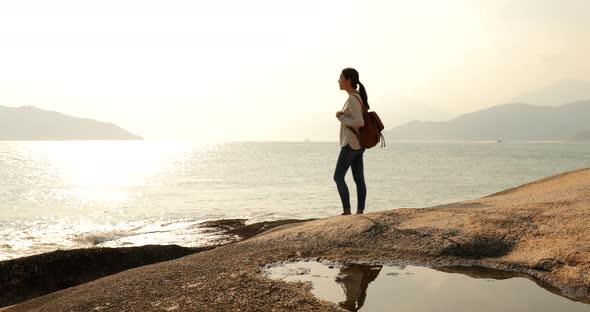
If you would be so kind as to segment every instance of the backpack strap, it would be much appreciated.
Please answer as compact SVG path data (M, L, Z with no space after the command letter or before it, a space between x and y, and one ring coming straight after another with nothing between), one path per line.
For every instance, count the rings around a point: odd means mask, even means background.
M355 94L352 95L356 97L354 98L357 98L359 103L361 106L361 110L364 110L364 105L361 103L363 103L361 97L360 99L360 94L359 96L356 92ZM344 109L344 108L346 105L346 103L345 103L342 109ZM358 96L358 97L356 96L357 94Z
M362 103L362 99L361 99L359 94L358 93L354 93L353 96L358 99L358 101L361 106L361 110L364 110L364 107ZM360 133L356 130L353 128L349 126L345 126L354 133L357 137L357 139L360 135Z
M358 137L361 135L353 128L349 126L345 126L350 130Z
M364 106L361 98L359 94L357 93L355 93L352 95L356 97L354 98L357 98L360 105L361 105L361 109L364 109Z

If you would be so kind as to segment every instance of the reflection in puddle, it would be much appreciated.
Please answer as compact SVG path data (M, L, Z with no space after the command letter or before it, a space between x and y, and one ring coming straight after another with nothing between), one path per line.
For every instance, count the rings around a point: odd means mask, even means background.
M339 305L349 311L357 311L364 305L368 284L375 280L381 271L382 266L376 266L353 264L349 264L340 268L340 274L336 277L335 281L339 283L342 287L346 296L346 300L338 303Z
M482 268L450 267L425 268L412 266L400 267L372 265L346 264L339 266L326 265L318 262L299 262L267 268L265 272L270 278L288 281L312 282L312 293L321 299L333 302L349 311L476 311L480 312L493 311L590 311L590 305L558 296L558 291L537 281L533 282L524 275Z

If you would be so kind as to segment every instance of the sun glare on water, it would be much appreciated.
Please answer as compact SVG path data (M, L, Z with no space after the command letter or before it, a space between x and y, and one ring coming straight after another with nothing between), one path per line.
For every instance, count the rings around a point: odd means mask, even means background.
M54 183L64 185L62 195L68 197L72 196L84 201L102 201L125 202L130 194L125 190L156 182L159 175L178 169L187 158L192 147L190 144L176 143L117 141L71 141L69 142L40 142L31 147L34 151L30 154L51 169L52 176L47 178L54 179Z

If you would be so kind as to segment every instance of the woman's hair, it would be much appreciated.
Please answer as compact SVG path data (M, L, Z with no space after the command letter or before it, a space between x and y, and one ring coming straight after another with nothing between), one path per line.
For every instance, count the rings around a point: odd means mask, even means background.
M342 74L345 79L349 79L351 80L351 84L354 89L357 89L357 85L359 85L360 86L359 91L363 104L366 109L370 108L366 91L363 84L359 81L359 75L358 71L353 68L346 68L342 70Z

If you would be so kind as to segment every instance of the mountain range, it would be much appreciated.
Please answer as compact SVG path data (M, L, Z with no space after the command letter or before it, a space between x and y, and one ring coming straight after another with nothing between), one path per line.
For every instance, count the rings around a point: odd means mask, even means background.
M559 80L540 89L536 90L530 92L511 99L507 103L526 103L534 105L549 106L559 106L565 103L570 103L590 99L590 82L579 80L568 79L570 80Z
M62 114L57 112L42 110L33 106L13 107L0 106L0 140L9 141L50 140L142 140L143 138L127 131L112 123L107 123L85 118L79 118Z
M513 103L496 106L470 113L464 114L451 120L439 122L419 121L412 121L384 132L385 138L393 140L454 140L479 141L590 141L590 99L567 104L556 107L531 105L523 103Z

